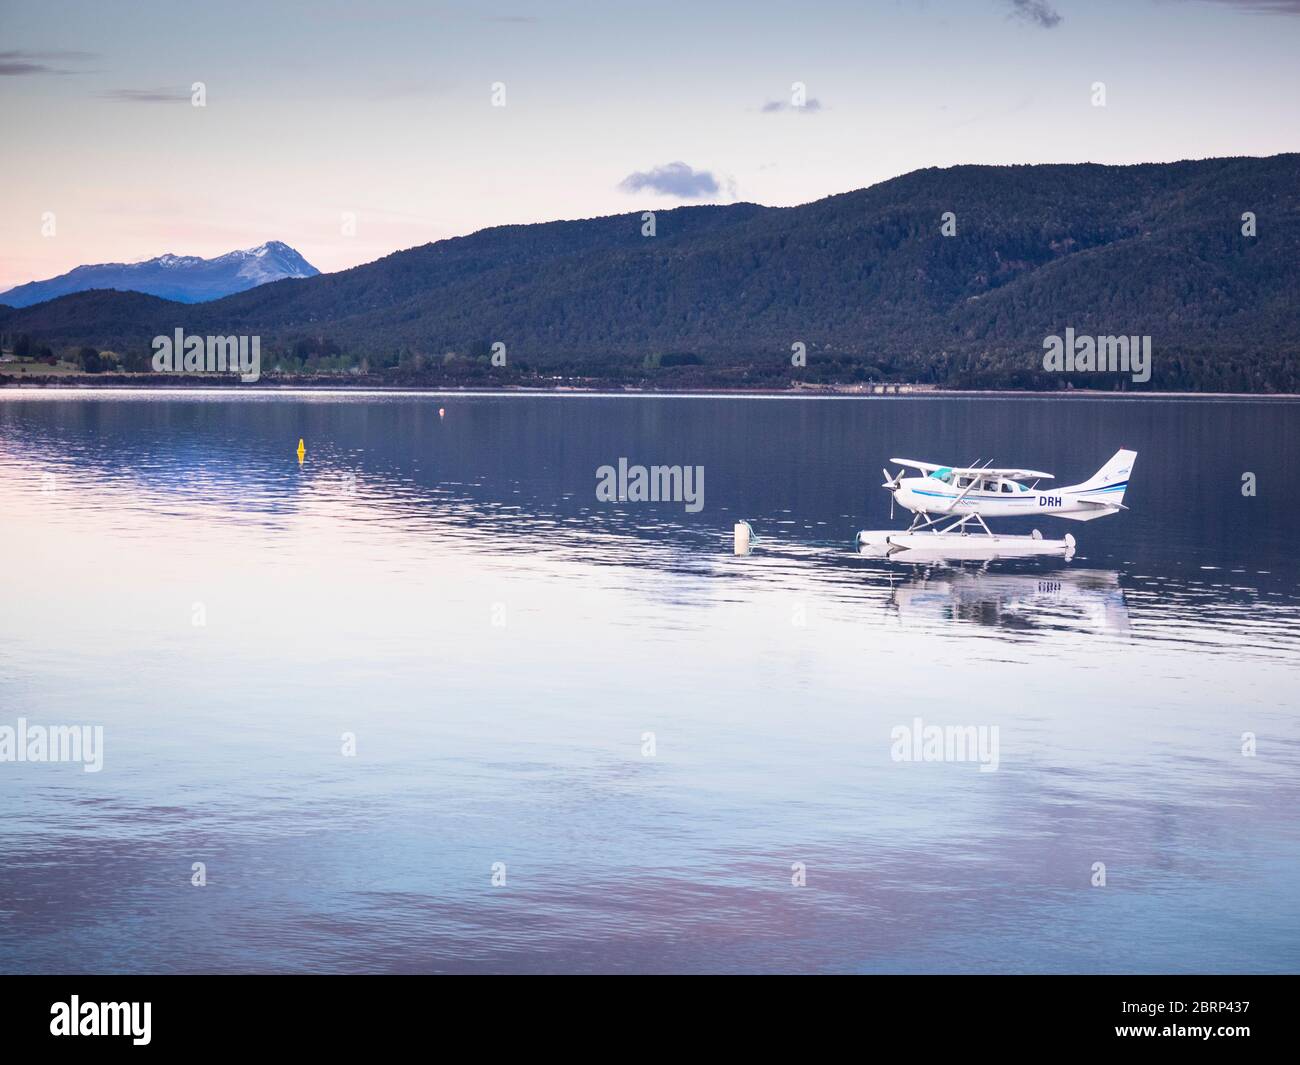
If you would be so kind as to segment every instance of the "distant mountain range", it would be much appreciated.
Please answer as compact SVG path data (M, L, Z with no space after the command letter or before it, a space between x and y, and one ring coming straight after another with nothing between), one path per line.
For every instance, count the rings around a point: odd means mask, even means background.
M654 236L643 236L643 214L500 227L411 249L347 271L274 283L191 307L131 293L87 292L0 314L0 332L55 345L89 344L144 355L153 336L182 328L191 333L261 335L264 367L337 369L364 361L373 372L459 373L478 365L481 380L506 379L487 358L494 342L506 344L509 368L644 384L695 382L744 386L826 381L906 380L963 386L1056 387L1065 379L1042 370L1044 338L1072 327L1077 334L1152 336L1152 389L1300 392L1300 154L1121 166L1082 164L932 168L797 207L701 206L657 212ZM807 368L791 368L792 344L806 344ZM941 231L950 211L956 235Z
M113 290L143 293L182 303L196 303L220 298L287 277L303 278L315 276L320 273L294 249L279 241L271 241L254 248L234 251L212 259L166 254L143 262L84 265L51 279L21 285L0 294L0 304L12 307L26 307L61 296L91 290Z

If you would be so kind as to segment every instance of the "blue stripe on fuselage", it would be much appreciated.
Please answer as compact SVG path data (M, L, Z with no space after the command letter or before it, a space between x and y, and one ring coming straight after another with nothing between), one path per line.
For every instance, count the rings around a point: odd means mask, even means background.
M969 493L963 497L963 501L973 499L984 501L1013 502L1035 502L1039 495L1062 495L1067 494L1064 490L1053 492L1032 493L1027 496L1012 496L1002 493ZM1129 482L1125 481L1095 489L1075 490L1068 494L1075 495L1085 495L1124 490ZM953 500L957 499L958 495L917 489L909 489L915 494Z

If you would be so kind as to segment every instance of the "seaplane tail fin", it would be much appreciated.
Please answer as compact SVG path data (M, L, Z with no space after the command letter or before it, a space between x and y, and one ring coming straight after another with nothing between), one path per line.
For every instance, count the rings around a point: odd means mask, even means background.
M1137 455L1135 451L1121 449L1095 474L1085 482L1063 491L1077 495L1089 502L1101 503L1109 506L1121 506L1129 479Z

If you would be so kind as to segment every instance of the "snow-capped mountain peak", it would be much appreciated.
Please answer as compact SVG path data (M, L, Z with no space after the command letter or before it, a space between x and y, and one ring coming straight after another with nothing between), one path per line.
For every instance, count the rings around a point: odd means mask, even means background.
M0 294L0 304L22 307L74 292L96 289L112 289L141 292L185 303L204 302L285 278L313 277L320 272L288 244L273 240L252 248L237 250L209 259L191 255L178 255L170 252L142 262L86 265L54 278L22 285Z

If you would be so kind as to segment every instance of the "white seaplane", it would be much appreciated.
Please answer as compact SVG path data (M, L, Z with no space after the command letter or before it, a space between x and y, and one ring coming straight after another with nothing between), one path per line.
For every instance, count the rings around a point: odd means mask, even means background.
M895 501L916 515L908 530L864 530L858 533L857 544L861 553L893 556L903 552L950 558L986 558L1044 555L1073 557L1075 538L1068 534L1061 540L1046 540L1037 529L1028 535L995 535L984 519L1043 515L1084 522L1125 510L1123 500L1137 452L1121 449L1088 480L1068 487L1039 490L1038 481L1054 479L1054 474L1032 470L993 468L989 464L960 468L893 457L889 462L904 468L894 475L883 469L886 480L882 487L891 492L891 518ZM907 468L919 471L919 476L904 477Z

